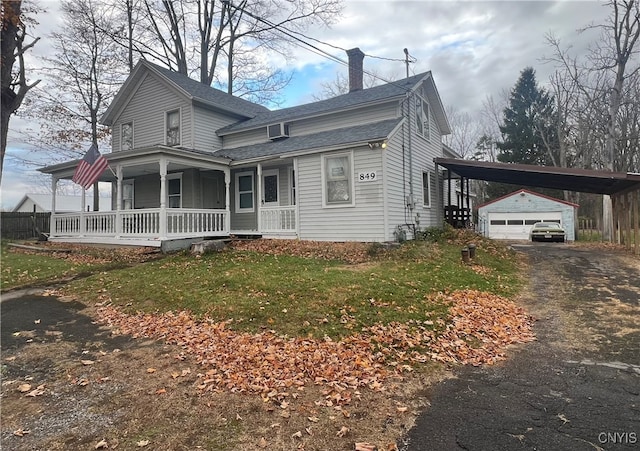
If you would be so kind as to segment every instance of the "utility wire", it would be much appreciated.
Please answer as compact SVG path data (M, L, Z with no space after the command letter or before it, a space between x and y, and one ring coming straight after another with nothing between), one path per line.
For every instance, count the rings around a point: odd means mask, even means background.
M304 35L304 34L291 30L290 30L283 25L279 25L258 16L247 10L233 4L227 0L225 3L237 10L241 10L245 14L293 39L298 42L300 47L304 46L311 50L314 53L327 58L333 61L348 67L349 63L338 57L329 53L306 41L294 35L294 34L298 34L306 38L346 52L346 50L342 48ZM387 80L376 74L363 69L362 72L372 77L397 87L407 92L409 91L406 87L398 84L398 83ZM373 58L386 59L393 61L397 61L406 62L406 60L394 59L365 55Z

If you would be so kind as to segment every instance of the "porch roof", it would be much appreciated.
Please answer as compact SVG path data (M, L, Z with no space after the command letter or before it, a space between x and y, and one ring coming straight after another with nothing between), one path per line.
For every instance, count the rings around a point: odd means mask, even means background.
M392 133L402 122L403 118L395 118L374 123L336 129L305 135L291 137L279 140L228 149L223 149L213 152L215 156L228 158L232 160L243 160L282 155L295 152L341 146L366 144L367 142L389 138Z
M162 156L166 156L172 160L186 162L191 161L202 164L228 166L230 160L221 156L215 156L208 152L159 145L150 147L133 149L126 151L120 151L109 153L103 155L110 164L120 162L125 166L127 162L133 163L139 166L141 160L147 160L151 164ZM80 160L79 159L39 168L38 171L47 174L54 174L60 178L71 178ZM112 181L116 179L111 170L105 170L98 181ZM144 171L144 166L139 167Z

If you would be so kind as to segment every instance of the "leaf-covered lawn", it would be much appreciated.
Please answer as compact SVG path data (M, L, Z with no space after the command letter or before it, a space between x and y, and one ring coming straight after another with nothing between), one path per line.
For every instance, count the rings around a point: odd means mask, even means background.
M327 251L332 243L317 243L319 251L314 255L310 243L270 240L260 240L242 244L240 248L196 258L191 255L179 255L125 269L106 272L72 283L65 287L64 292L90 302L108 302L125 307L127 312L161 312L187 310L197 317L206 315L215 321L231 321L229 328L254 333L270 329L284 335L321 338L326 335L335 339L350 335L376 323L406 322L447 317L447 305L432 302L432 294L463 289L474 289L502 295L513 294L517 284L514 264L502 254L493 254L480 249L473 265L461 263L459 246L455 244L408 243L400 248L369 257L368 245L351 243L347 256L356 257L360 263L347 263L339 260L344 245L336 245L337 254ZM301 243L299 256L291 249L297 243Z

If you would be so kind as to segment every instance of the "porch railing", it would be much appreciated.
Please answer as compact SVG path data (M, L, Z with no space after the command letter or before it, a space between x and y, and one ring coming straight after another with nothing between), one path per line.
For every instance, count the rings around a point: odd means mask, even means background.
M278 233L295 232L297 227L296 220L296 206L271 207L262 207L260 211L261 213L261 220L260 224L261 232L266 233Z
M82 237L129 237L160 238L164 223L167 237L175 238L179 237L216 236L228 234L227 225L227 210L214 209L165 209L162 215L163 210L159 208L142 209L100 212L84 212L53 214L51 221L51 236Z

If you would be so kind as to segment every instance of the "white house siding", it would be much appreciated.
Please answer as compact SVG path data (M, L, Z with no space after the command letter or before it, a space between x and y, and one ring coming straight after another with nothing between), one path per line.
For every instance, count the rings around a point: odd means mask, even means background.
M518 191L504 198L479 207L478 212L478 227L481 234L489 236L490 230L489 220L492 213L494 218L503 219L508 216L513 219L540 220L552 220L559 217L561 218L561 225L564 227L567 241L575 241L575 207L569 204L551 199L524 191ZM528 239L528 229L524 235L524 239ZM507 233L503 230L499 230L495 233Z
M180 95L153 75L147 75L142 82L136 94L126 106L113 125L112 148L113 152L120 151L120 136L121 124L130 122L134 123L134 148L148 147L165 143L164 115L168 111L180 108L181 112L181 147L193 148L192 135L192 110L190 102L186 97Z
M293 136L304 135L341 128L347 126L354 126L381 121L387 119L398 117L399 113L398 105L397 101L354 109L347 111L306 119L290 122L290 134Z
M194 124L193 133L194 137L193 141L195 149L207 152L211 152L220 149L222 145L222 139L216 135L215 131L238 120L237 118L230 117L218 112L203 108L198 106L193 106Z
M382 150L372 150L367 147L353 150L353 169L355 206L323 208L322 195L323 190L321 173L322 163L322 155L311 155L298 158L298 179L299 215L300 219L299 230L299 238L309 240L379 242L385 240L383 212L384 201L382 181L386 175L382 173ZM360 182L356 180L358 172L376 171L379 180L371 182Z
M420 213L420 229L442 225L442 191L439 187L433 159L442 156L442 149L441 136L433 115L430 114L430 140L417 135L415 121L415 103L412 96L410 100L411 110L411 120L404 123L403 127L389 144L385 153L388 180L395 180L387 184L387 191L388 233L393 239L393 234L397 227L416 223L416 213ZM422 187L422 172L427 170L430 174L431 192L431 203L429 208L424 206ZM412 212L406 206L407 199L411 191L410 183L413 183L413 197L415 208ZM402 146L402 138L405 134L405 151L403 157ZM411 165L413 177L409 177L409 169ZM412 152L410 166L409 157L410 151ZM411 140L407 139L411 132ZM403 187L403 171L405 183Z
M226 135L223 137L224 147L228 149L231 149L243 146L266 142L268 141L267 132L267 127L265 126L258 129L243 132L235 134Z

